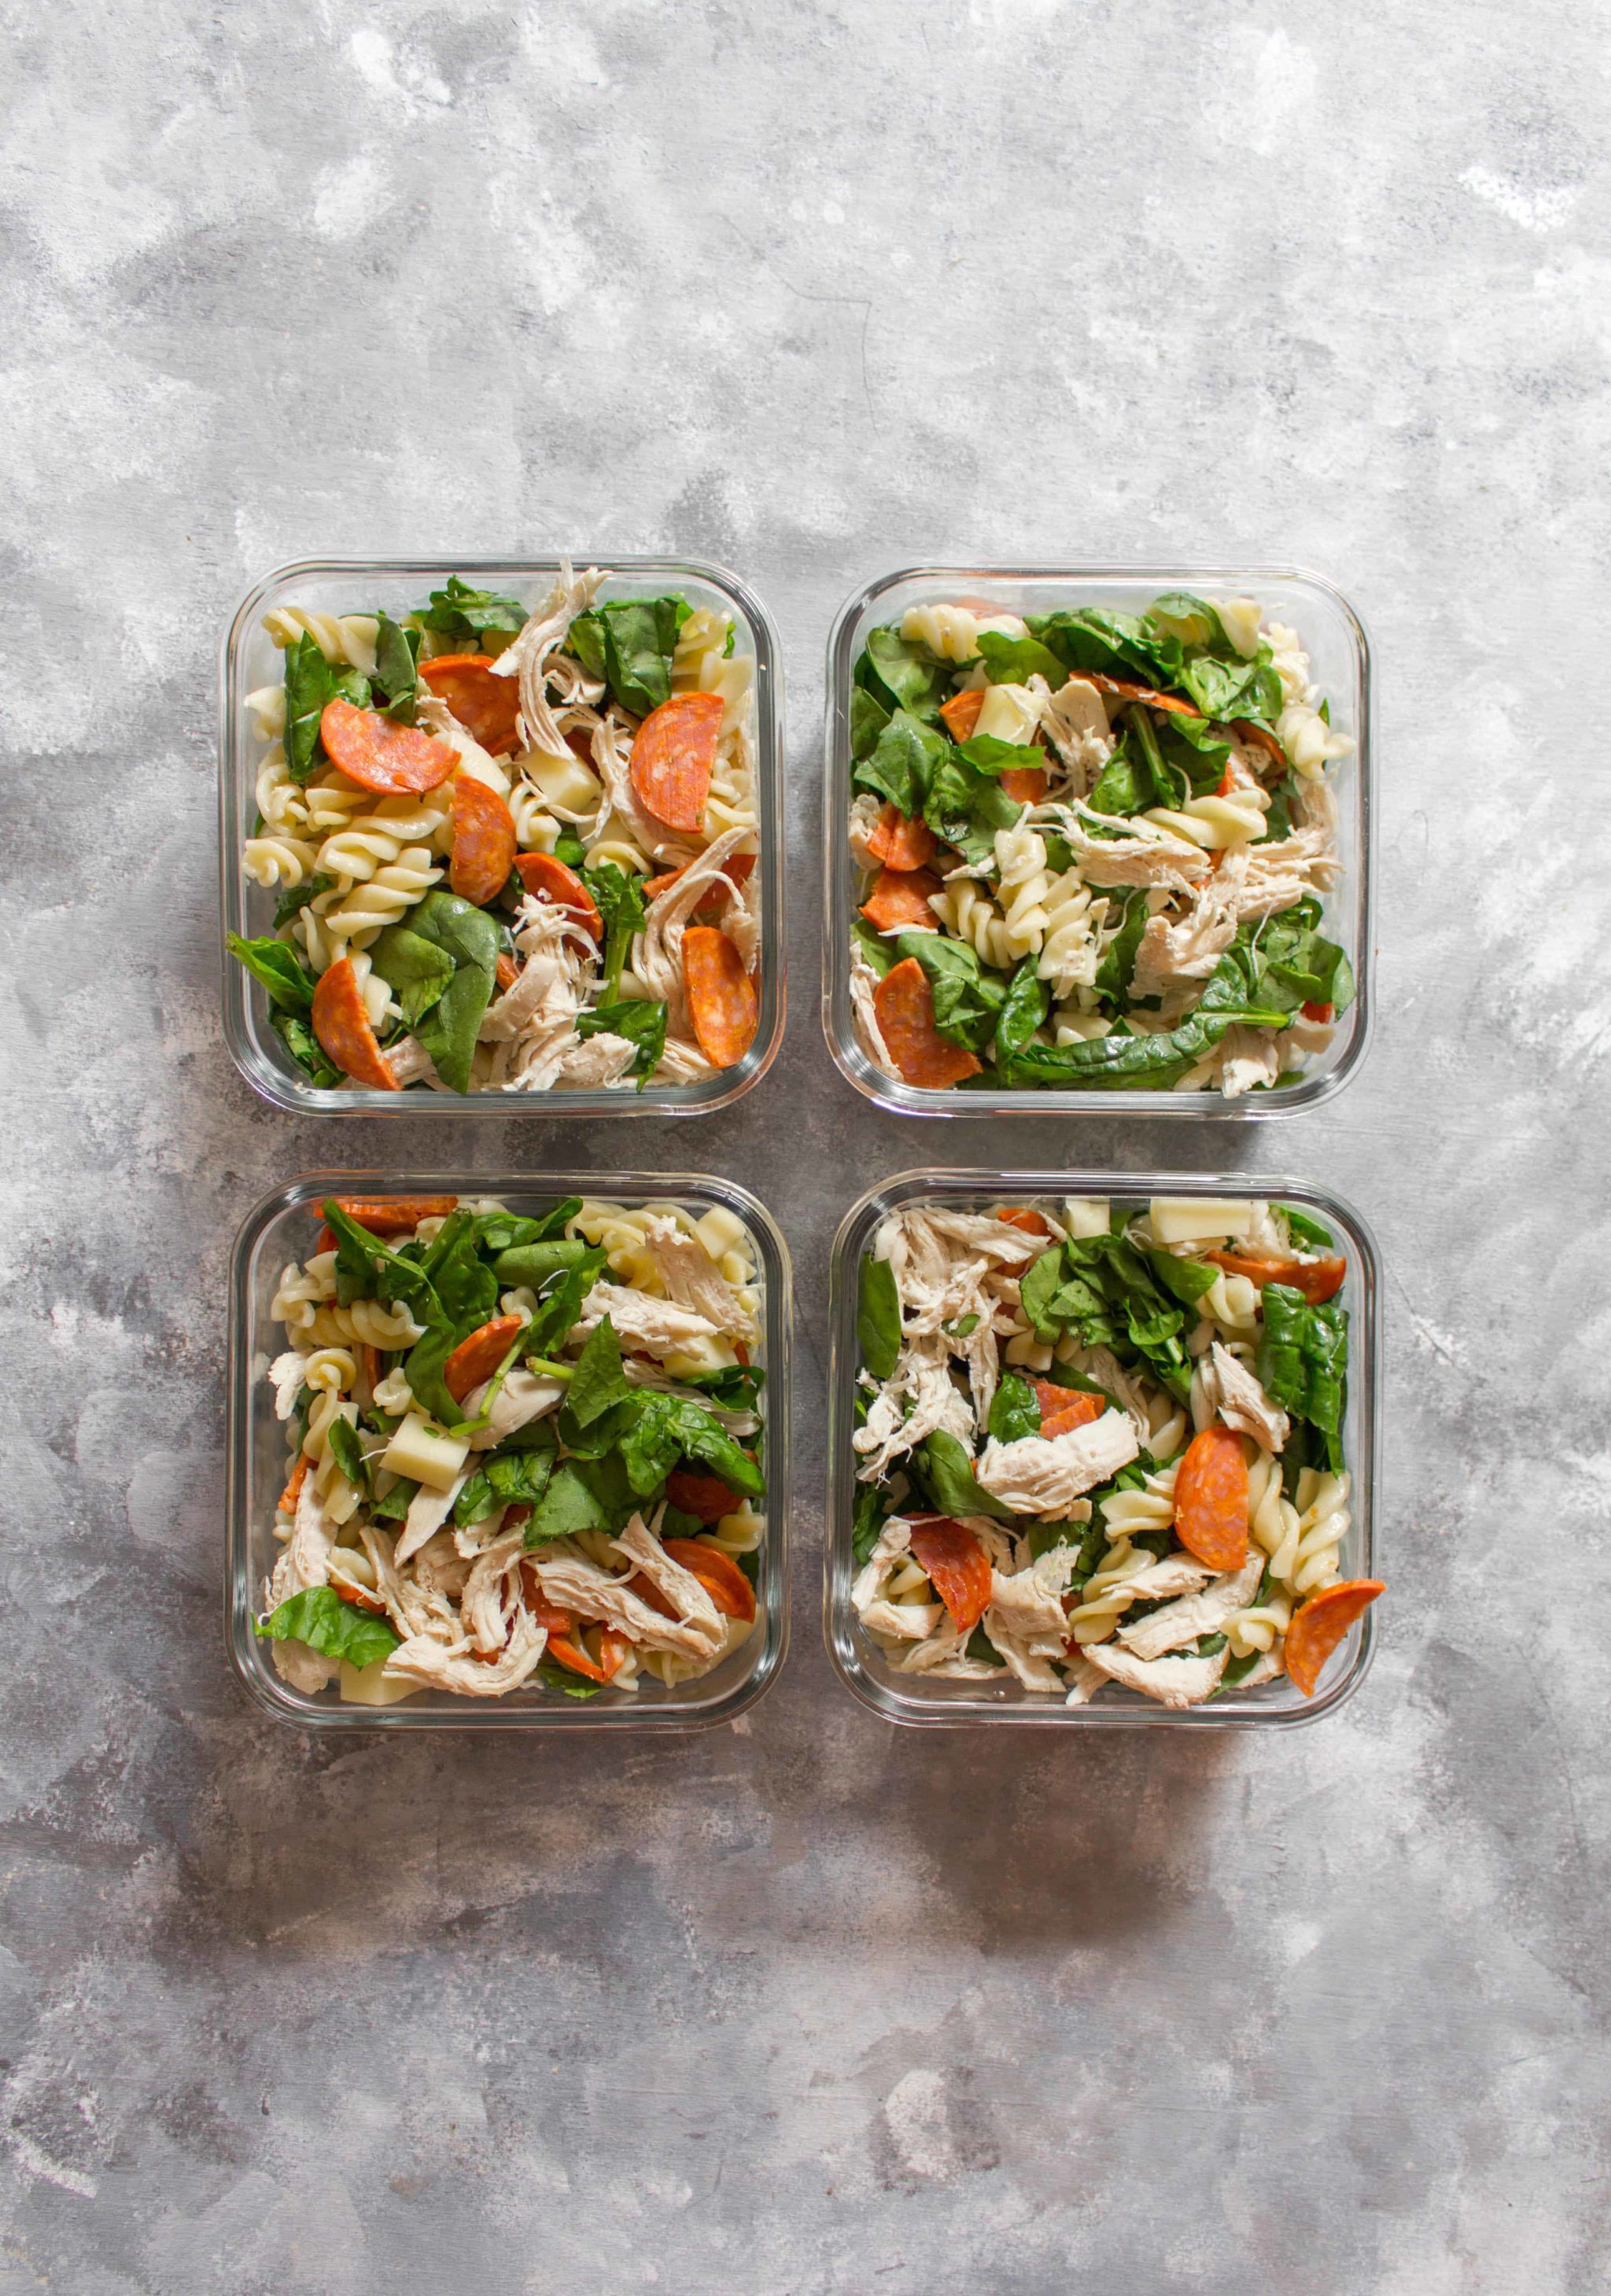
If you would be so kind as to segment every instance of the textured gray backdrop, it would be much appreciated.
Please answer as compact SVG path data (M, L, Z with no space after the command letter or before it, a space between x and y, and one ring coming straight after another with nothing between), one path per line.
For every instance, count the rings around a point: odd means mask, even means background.
M703 5L61 4L10 10L3 332L8 1158L0 1695L0 2296L664 2290L670 2296L1032 2296L1069 2286L1314 2296L1574 2296L1605 2284L1606 1702L1607 837L1599 808L1608 430L1605 12L1554 1L1282 9L1267 0ZM825 1259L842 1207L875 1177L929 1158L1202 1164L1221 1144L1181 1123L922 1128L872 1112L833 1073L818 1031L817 799L822 639L851 585L889 565L945 556L1292 558L1331 573L1372 625L1380 677L1380 1014L1373 1058L1335 1108L1247 1136L1243 1160L1334 1182L1376 1222L1390 1261L1384 1647L1363 1695L1329 1726L1278 1739L893 1734L836 1688L818 1630ZM757 1188L790 1232L800 1296L793 1655L771 1697L737 1726L678 1743L306 1742L245 1708L219 1650L223 1300L227 1241L260 1191L301 1167L481 1151L490 1160L702 1164ZM213 816L215 646L248 581L292 555L555 549L703 553L744 571L780 619L790 675L793 1016L779 1066L732 1114L703 1123L469 1128L294 1123L252 1101L219 1042Z

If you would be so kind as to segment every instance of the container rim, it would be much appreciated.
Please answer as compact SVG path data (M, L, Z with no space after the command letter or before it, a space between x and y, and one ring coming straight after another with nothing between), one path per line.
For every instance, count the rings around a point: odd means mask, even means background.
M788 1534L792 1491L790 1362L793 1323L792 1270L786 1239L766 1205L742 1184L711 1174L668 1172L499 1171L342 1167L297 1173L261 1195L244 1215L231 1246L227 1314L224 1643L231 1672L258 1709L293 1726L320 1733L380 1730L691 1732L718 1726L747 1711L771 1688L786 1657L790 1629ZM329 1193L387 1194L443 1193L527 1197L556 1193L622 1201L694 1201L734 1210L752 1231L763 1269L766 1342L761 1410L768 1456L765 1555L769 1580L758 1620L760 1648L743 1680L701 1709L650 1702L596 1709L592 1702L553 1705L460 1700L425 1709L410 1701L382 1709L317 1702L251 1666L246 1655L252 1619L251 1473L248 1439L253 1392L251 1277L253 1253L273 1221Z
M848 596L834 619L827 643L824 766L822 1027L831 1058L842 1075L862 1095L886 1112L932 1119L1089 1115L1164 1116L1245 1125L1308 1112L1333 1099L1353 1078L1369 1050L1375 1025L1373 914L1376 832L1373 774L1375 714L1372 646L1366 620L1349 596L1328 577L1295 564L1262 563L1230 567L1200 561L1156 559L1089 565L985 563L908 566L874 576ZM1323 596L1338 613L1352 643L1358 664L1359 711L1352 763L1357 803L1359 879L1352 914L1358 946L1348 949L1357 984L1349 1037L1333 1065L1282 1091L1245 1094L1232 1101L1218 1093L1129 1090L925 1091L888 1075L862 1050L849 1019L849 955L840 921L848 888L842 798L850 767L848 711L855 631L861 618L886 593L908 582L963 583L991 580L1073 584L1152 580L1248 585L1278 582L1306 586Z
M239 750L240 652L276 588L298 580L482 573L517 578L558 572L560 554L547 557L476 555L301 558L278 564L248 587L227 622L218 649L219 965L224 1036L234 1062L251 1089L272 1106L301 1114L481 1119L488 1118L639 1116L696 1117L725 1110L759 1082L778 1057L786 1018L785 825L783 800L784 680L781 637L770 611L750 585L712 560L638 554L609 557L576 553L571 562L599 565L623 581L678 574L708 583L744 615L754 650L756 784L760 825L761 932L760 1019L755 1039L720 1091L696 1086L648 1087L641 1094L603 1090L512 1094L384 1093L360 1087L326 1089L300 1081L265 1047L259 1025L260 994L229 956L225 934L242 928L248 895L242 882L238 857L249 763Z
M1351 1328L1363 1340L1362 1362L1350 1349L1350 1474L1360 1575L1381 1575L1380 1499L1381 1352L1379 1248L1369 1223L1347 1197L1321 1183L1272 1175L922 1167L893 1174L868 1189L845 1211L831 1246L827 1484L823 1576L823 1635L830 1664L842 1685L867 1709L888 1723L914 1728L1035 1728L1291 1729L1307 1726L1335 1712L1357 1694L1375 1658L1378 1628L1373 1607L1351 1633L1351 1653L1339 1676L1312 1699L1294 1706L1212 1704L1176 1710L1146 1700L1130 1706L1104 1698L1079 1708L1023 1693L1009 1702L903 1697L867 1673L849 1600L848 1539L854 1488L851 1400L857 1365L852 1270L875 1219L919 1200L950 1197L1201 1195L1258 1197L1312 1206L1340 1227L1357 1259Z

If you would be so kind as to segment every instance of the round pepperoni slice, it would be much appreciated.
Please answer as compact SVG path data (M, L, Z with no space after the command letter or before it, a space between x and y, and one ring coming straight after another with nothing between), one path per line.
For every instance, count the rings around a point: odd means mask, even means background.
M746 1621L752 1620L756 1614L755 1592L747 1577L736 1562L723 1551L700 1540L672 1538L663 1540L664 1553L699 1580L720 1614Z
M506 803L497 792L469 775L461 773L454 783L452 797L453 841L448 879L453 893L480 906L494 899L507 881L514 862L518 840L514 823Z
M757 995L736 945L718 928L694 925L685 932L682 947L684 974L693 1031L701 1050L715 1067L723 1068L739 1062L754 1038L759 1019Z
M933 1584L958 1632L967 1634L978 1624L991 1600L991 1570L988 1557L976 1536L953 1519L940 1517L914 1522L910 1535L910 1552Z
M551 855L538 852L518 855L514 865L527 891L542 902L564 909L598 943L604 939L602 917L582 879L566 865Z
M701 829L720 733L724 706L719 695L705 693L675 694L644 718L632 746L629 766L630 783L641 807L657 821L670 829L696 833Z
M981 1071L981 1064L973 1053L941 1037L934 1024L932 988L921 965L916 958L908 958L892 969L874 993L875 1010L881 1035L904 1081L926 1089L943 1089Z
M374 710L360 709L340 697L326 704L320 718L320 738L332 762L358 785L382 795L419 794L439 786L453 773L458 762L456 751L415 727L394 724Z
M1048 1440L1092 1423L1103 1416L1108 1406L1105 1398L1081 1390L1062 1388L1052 1382L1038 1379L1032 1383L1041 1413L1040 1437Z
M333 1062L357 1082L382 1090L397 1091L402 1089L373 1031L351 960L344 956L327 968L316 987L312 1006L312 1025L318 1042Z
M517 744L518 680L493 674L489 658L478 653L439 656L419 665L419 680L431 693L445 702L455 718L494 757L511 753Z
M883 868L898 873L910 872L925 868L939 850L939 840L924 819L904 816L892 802L886 802L867 842L867 849Z
M1241 1438L1229 1428L1216 1423L1196 1435L1180 1462L1175 1488L1175 1530L1182 1546L1216 1572L1236 1571L1246 1562L1248 1550L1248 1471Z
M718 1478L680 1468L672 1470L666 1484L666 1496L670 1505L682 1513L695 1516L703 1524L716 1523L740 1505L739 1496Z

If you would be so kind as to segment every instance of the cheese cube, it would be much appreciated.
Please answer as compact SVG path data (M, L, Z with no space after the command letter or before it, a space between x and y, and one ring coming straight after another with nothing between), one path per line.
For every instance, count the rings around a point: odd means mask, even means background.
M380 1464L389 1471L442 1491L448 1488L463 1468L470 1449L468 1439L448 1436L435 1427L416 1409L408 1413L393 1434Z
M1255 1224L1260 1206L1252 1200L1223 1200L1202 1198L1152 1198L1149 1211L1153 1231L1161 1244L1206 1242L1247 1236Z
M1026 686L1003 683L987 689L974 731L976 736L990 736L1009 742L1026 744L1032 741L1040 721L1040 703Z

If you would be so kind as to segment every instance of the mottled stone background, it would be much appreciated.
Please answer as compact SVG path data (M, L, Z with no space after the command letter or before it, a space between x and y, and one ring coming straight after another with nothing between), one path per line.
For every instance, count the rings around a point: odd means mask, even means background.
M1540 4L869 4L215 5L8 9L3 324L7 1177L0 1830L3 2296L664 2290L678 2296L1032 2296L1069 2286L1314 2296L1553 2296L1606 2284L1606 1736L1607 840L1603 805L1607 316L1605 11ZM1370 621L1380 669L1380 1017L1369 1068L1335 1108L1246 1135L1241 1159L1337 1184L1377 1224L1389 1260L1384 1647L1363 1695L1329 1726L1285 1737L896 1735L831 1678L818 1634L825 1258L842 1207L875 1177L933 1157L1202 1165L1223 1143L1178 1121L927 1128L874 1113L832 1071L818 1030L817 797L822 640L851 585L895 563L972 556L1294 559L1329 571ZM307 1742L246 1709L219 1648L223 1297L229 1237L269 1183L316 1162L468 1156L701 1164L756 1187L789 1228L800 1293L793 1656L747 1722L678 1743ZM732 1114L701 1124L299 1125L254 1103L219 1042L213 808L216 647L247 583L292 555L555 549L703 553L743 570L778 615L789 672L793 1011L779 1066Z

